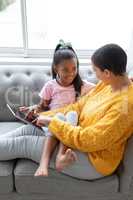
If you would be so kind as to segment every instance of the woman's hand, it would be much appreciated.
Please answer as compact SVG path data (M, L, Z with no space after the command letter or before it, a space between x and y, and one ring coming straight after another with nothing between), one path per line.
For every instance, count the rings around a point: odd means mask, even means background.
M44 126L48 126L52 119L52 117L42 116L40 115L36 120L36 125L41 127ZM34 124L34 121L33 122Z

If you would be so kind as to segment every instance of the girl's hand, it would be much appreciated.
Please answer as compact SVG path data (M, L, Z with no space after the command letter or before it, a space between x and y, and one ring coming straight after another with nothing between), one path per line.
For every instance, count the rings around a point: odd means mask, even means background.
M29 120L27 121L32 121L36 119L37 119L38 116L34 111L33 109L32 111L30 111L25 115L25 119Z
M29 121L31 121L38 117L38 116L35 111L36 106L28 106L30 107L22 106L24 107L19 107L19 111L25 113L25 119Z
M29 111L29 107L23 106L21 107L19 107L19 111L21 112L25 112Z
M52 117L42 116L41 115L37 118L36 123L36 125L41 127L44 126L48 126L52 119ZM33 122L34 122L34 121L33 120Z
M32 105L34 106L27 106L29 107L25 106L19 107L19 111L22 112L33 111L37 109L37 105Z

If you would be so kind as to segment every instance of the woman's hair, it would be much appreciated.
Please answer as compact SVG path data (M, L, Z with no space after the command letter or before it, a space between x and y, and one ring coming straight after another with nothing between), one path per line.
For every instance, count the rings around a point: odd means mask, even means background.
M95 51L91 58L92 62L95 66L99 68L103 71L106 69L107 69L112 72L116 75L121 75L121 76L125 74L126 70L127 58L127 56L124 50L119 46L115 44L108 44L104 46Z
M66 43L62 42L64 41L59 41L61 42L56 46L54 53L52 67L52 78L56 78L57 76L57 74L55 70L54 71L55 66L56 66L65 60L67 60L71 59L76 58L77 62L77 74L72 83L75 89L76 98L77 97L79 97L81 93L81 88L83 84L83 82L79 74L79 63L78 58L75 51L74 50L71 45L72 44Z

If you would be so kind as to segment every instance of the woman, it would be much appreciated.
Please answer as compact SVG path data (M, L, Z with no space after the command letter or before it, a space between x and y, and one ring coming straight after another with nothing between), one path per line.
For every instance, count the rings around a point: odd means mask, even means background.
M38 119L37 124L41 126L44 125L48 125L49 129L53 134L56 137L63 143L67 146L85 153L88 157L93 166L95 167L96 171L104 176L108 175L114 172L122 159L126 144L127 140L131 135L133 131L133 85L129 79L126 74L126 68L127 58L126 54L122 48L117 45L113 44L109 44L102 47L95 52L91 58L94 71L95 71L97 78L102 81L97 85L93 91L76 103L67 107L61 111L65 113L71 110L77 111L79 118L79 125L75 127L55 117L42 117ZM71 156L66 154L66 160ZM54 112L50 112L45 114L51 115ZM59 113L59 110L55 111Z
M38 118L37 125L41 126L48 125L49 129L53 134L56 137L67 146L73 148L76 152L78 156L78 161L63 170L62 172L71 176L83 179L87 179L89 180L103 177L111 174L115 171L123 157L124 152L127 140L131 135L133 131L133 85L126 75L126 70L127 56L123 49L117 45L113 44L109 44L102 47L95 52L91 58L94 70L97 76L101 81L95 88L94 90L74 104L67 106L63 109L60 109L43 113L45 116ZM3 136L0 139L0 160L7 160L19 157L29 158L38 162L39 162L43 148L43 142L45 142L45 138L42 131L40 129L29 126L24 126L9 133L7 138ZM55 113L60 112L66 113L71 110L74 110L78 113L79 121L77 128L61 120L56 117L52 117ZM72 155L65 154L64 156L69 160ZM49 166L54 167L53 161ZM54 161L54 154L52 159Z

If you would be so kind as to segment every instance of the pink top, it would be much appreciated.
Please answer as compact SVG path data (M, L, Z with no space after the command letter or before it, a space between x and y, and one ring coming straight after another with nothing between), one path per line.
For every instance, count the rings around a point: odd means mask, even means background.
M43 87L39 94L40 97L45 100L51 100L49 106L49 110L54 109L62 107L71 103L74 103L75 101L75 90L73 86L74 85L71 85L67 87L62 87L64 86L59 85L55 79L48 81ZM85 95L88 91L89 92L94 86L95 85L89 82L84 80L83 83L83 85L81 89L81 96Z

